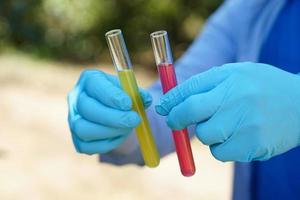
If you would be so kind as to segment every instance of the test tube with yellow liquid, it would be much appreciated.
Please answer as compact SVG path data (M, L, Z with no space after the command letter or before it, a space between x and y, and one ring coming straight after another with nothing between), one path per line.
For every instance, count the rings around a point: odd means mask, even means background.
M159 156L158 152L150 127L145 111L136 80L134 74L132 70L132 66L126 46L124 40L121 30L117 29L116 30L112 30L106 33L106 38L112 59L115 67L117 71L120 82L123 89L130 97L132 101L132 109L138 113L141 119L141 123L136 127L136 132L143 158L146 165L150 167L154 167L158 166L159 162Z

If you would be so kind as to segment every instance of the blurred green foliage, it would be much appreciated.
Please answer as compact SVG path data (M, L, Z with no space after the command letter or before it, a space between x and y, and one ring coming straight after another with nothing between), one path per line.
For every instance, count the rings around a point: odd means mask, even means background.
M168 31L171 41L173 49L176 55L180 54L187 46L197 34L204 21L218 6L223 0L2 0L0 3L0 49L6 46L11 46L17 49L46 57L63 60L76 61L92 61L107 58L107 49L104 34L111 29L122 28L127 45L134 60L142 64L148 63L147 59L152 59L147 57L147 52L151 51L150 46L149 34L154 31L163 29Z

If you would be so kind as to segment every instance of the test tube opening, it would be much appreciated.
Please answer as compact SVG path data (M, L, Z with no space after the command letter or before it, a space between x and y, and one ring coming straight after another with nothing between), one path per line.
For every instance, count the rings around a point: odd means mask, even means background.
M123 36L122 31L119 29L113 29L115 30L108 31L105 35L109 49L114 65L117 71L121 71L129 69L131 69L132 65L131 62L126 46Z
M155 38L156 37L162 37L167 35L167 31L161 30L159 31L157 31L150 34L150 36Z
M167 32L163 30L159 30L161 31L157 31L150 34L153 51L155 59L157 65L162 63L171 64L173 63L173 60L170 46Z
M113 29L115 30L111 30L106 33L105 36L109 37L114 36L121 34L122 34L122 31L119 29Z

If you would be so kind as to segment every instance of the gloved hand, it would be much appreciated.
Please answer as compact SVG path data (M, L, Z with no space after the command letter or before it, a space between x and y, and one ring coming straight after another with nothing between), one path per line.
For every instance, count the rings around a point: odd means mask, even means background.
M87 70L82 73L79 80L72 91L68 94L69 115L68 119L70 129L72 133L73 142L75 147L78 152L87 154L104 153L108 152L118 147L127 137L140 122L140 118L137 113L131 110L132 103L130 98L121 88L117 77L110 75L98 70ZM145 107L149 107L151 105L152 99L151 95L144 90L140 89L140 93Z
M210 146L211 152L216 159L223 161L240 161L265 160L294 148L300 144L300 76L286 72L272 66L264 64L252 63L237 63L235 64L227 64L221 67L217 67L203 73L194 76L176 87L162 97L159 104L156 107L156 111L162 115L167 115L167 123L173 129L179 130L192 124L196 124L196 134L200 141L205 144Z

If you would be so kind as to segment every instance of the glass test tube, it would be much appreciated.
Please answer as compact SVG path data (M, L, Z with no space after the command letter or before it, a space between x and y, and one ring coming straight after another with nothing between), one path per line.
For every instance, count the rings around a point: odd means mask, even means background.
M162 86L163 93L167 93L171 89L177 85L177 81L175 71L173 64L173 61L167 33L166 31L158 31L150 34L153 51ZM172 130L176 150L181 171L184 176L192 176L195 172L195 166L191 148L188 132L186 128L181 130Z
M122 87L127 94L131 97L133 110L137 112L141 118L141 122L136 128L136 132L145 164L150 167L154 167L158 166L159 162L159 155L151 131L147 117L145 111L142 100L140 96L136 80L134 74L132 70L132 65L127 50L121 30L112 30L106 33L106 37L108 45L114 65L118 74L119 79Z

